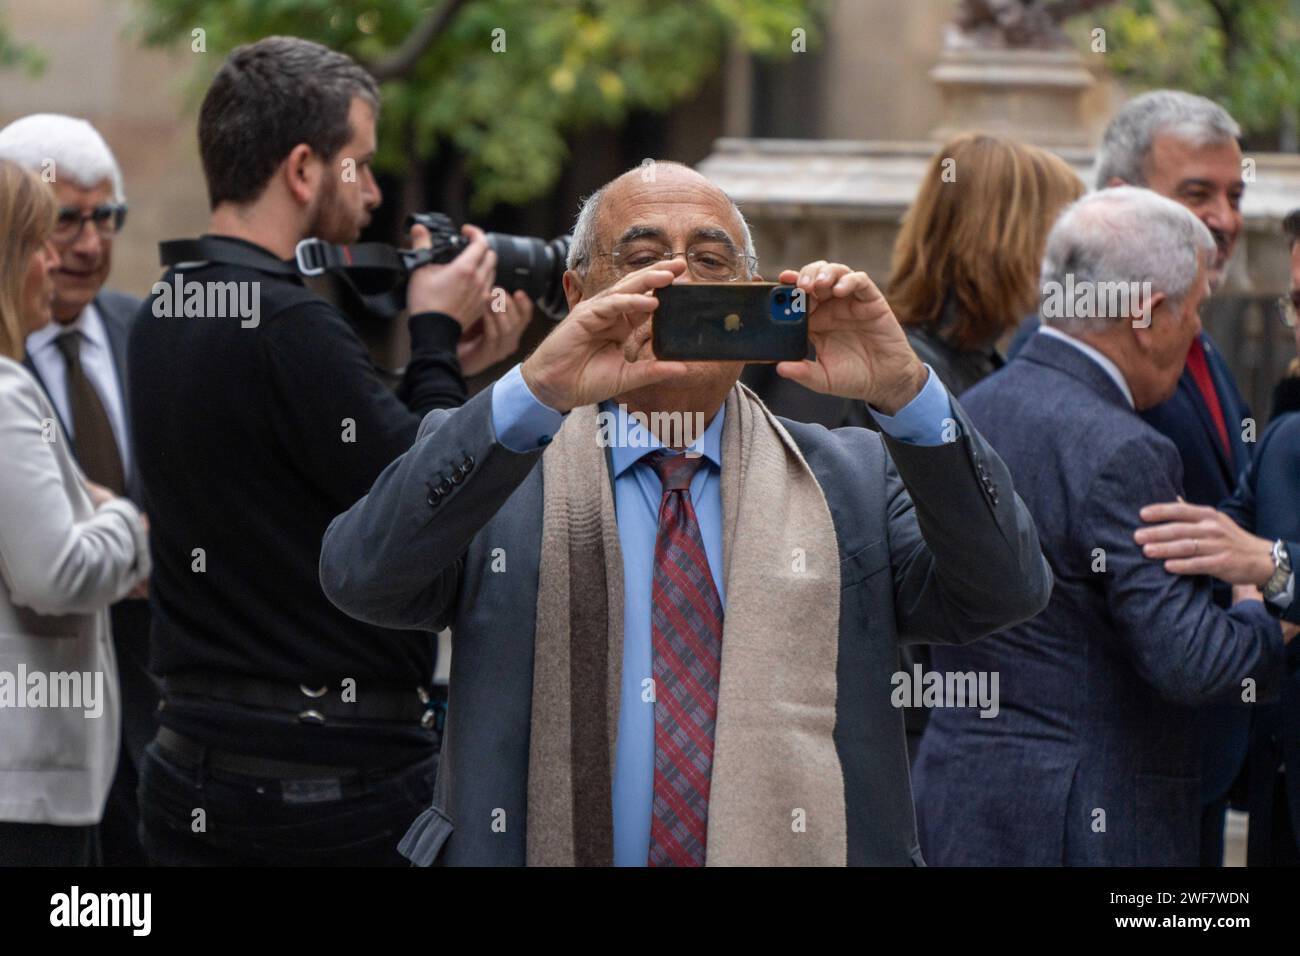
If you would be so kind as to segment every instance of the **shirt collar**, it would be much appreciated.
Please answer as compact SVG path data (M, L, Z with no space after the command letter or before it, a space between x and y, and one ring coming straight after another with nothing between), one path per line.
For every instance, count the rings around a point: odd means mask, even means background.
M1082 352L1100 366L1115 383L1132 409L1136 407L1130 387L1117 365L1110 359L1094 347L1045 323L1040 325L1039 332L1057 338Z
M101 318L92 301L83 310L74 321L65 325L52 321L27 337L26 347L30 353L34 353L48 346L53 346L57 338L72 331L79 331L87 341L100 348L108 349L107 335Z
M618 477L646 455L659 448L663 447L651 430L642 426L634 417L630 416L625 405L606 401L600 405L601 412L614 415L611 450L614 478ZM721 467L721 437L725 416L725 402L704 430L703 435L687 447L687 451L698 451L717 467ZM684 430L689 426L684 422Z

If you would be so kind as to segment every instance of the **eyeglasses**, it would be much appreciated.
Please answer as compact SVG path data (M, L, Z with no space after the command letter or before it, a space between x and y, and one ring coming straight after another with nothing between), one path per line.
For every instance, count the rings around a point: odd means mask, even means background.
M757 258L738 254L728 244L714 242L698 243L691 246L684 252L675 252L658 244L635 240L616 245L609 253L598 253L597 257L608 257L618 273L625 274L684 256L692 276L703 281L733 281L750 276L757 267Z
M51 238L58 244L69 245L75 242L81 234L86 222L92 222L96 231L101 238L107 239L113 237L122 227L126 218L127 208L125 204L105 203L96 207L88 213L82 213L80 209L73 207L62 208L58 211L55 226Z
M1300 314L1300 288L1286 295L1278 298L1276 302L1279 318L1283 325L1292 330L1297 326L1298 314Z

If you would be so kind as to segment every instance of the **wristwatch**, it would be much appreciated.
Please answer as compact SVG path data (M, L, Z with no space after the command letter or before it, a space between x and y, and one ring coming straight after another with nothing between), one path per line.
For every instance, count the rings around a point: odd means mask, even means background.
M1262 588L1262 594L1266 600L1272 600L1285 592L1292 576L1292 570L1289 551L1282 539L1278 539L1273 545L1272 554L1274 565L1274 571Z

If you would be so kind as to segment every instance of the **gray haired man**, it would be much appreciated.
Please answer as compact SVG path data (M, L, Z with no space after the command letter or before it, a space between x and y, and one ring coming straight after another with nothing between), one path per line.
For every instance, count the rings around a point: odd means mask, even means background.
M1200 847L1199 735L1195 708L1226 697L1261 699L1276 692L1282 673L1284 633L1258 600L1243 600L1228 611L1215 606L1210 579L1177 577L1145 558L1133 537L1142 506L1182 494L1182 468L1175 445L1135 414L1164 402L1178 386L1189 344L1201 330L1197 309L1209 290L1210 261L1217 247L1209 231L1185 208L1148 190L1122 186L1089 195L1065 211L1049 236L1043 268L1043 328L1006 369L962 395L972 419L1003 457L1036 522L1057 583L1044 614L973 646L934 648L932 665L940 672L994 672L1000 675L1000 725L991 728L976 711L941 709L932 714L914 772L922 848L929 862L944 865L1196 865Z
M1098 153L1096 183L1098 190L1123 185L1143 186L1186 207L1205 225L1216 245L1208 270L1211 291L1220 287L1243 226L1241 202L1245 188L1238 124L1222 107L1208 99L1177 90L1157 90L1140 95L1125 105L1109 123ZM1251 456L1243 435L1251 413L1221 352L1204 330L1191 340L1182 376L1170 399L1142 412L1142 417L1177 446L1183 469L1184 498L1195 505L1215 507L1232 493ZM1228 791L1245 760L1251 713L1244 707L1227 705L1208 707L1201 716L1203 737L1202 797L1204 802L1202 865L1218 866L1222 861L1224 817ZM1037 327L1037 319L1024 324L1009 352L1016 355ZM1216 586L1215 597L1221 607L1229 606L1232 592L1225 586Z
M1118 113L1107 127L1097 158L1096 183L1098 190L1119 185L1143 186L1186 206L1205 224L1217 247L1210 268L1211 289L1218 289L1243 227L1241 201L1245 190L1239 125L1221 106L1206 98L1175 90L1155 90L1134 98Z
M61 259L54 274L53 322L27 338L25 363L49 395L82 470L92 482L141 504L143 497L134 459L126 377L127 339L141 300L103 288L111 268L113 242L124 223L127 211L121 170L100 133L84 120L58 114L33 114L15 121L0 131L0 156L39 172L51 185L59 208L52 239ZM101 824L103 859L107 865L143 865L146 861L139 843L136 789L139 763L152 733L159 693L147 670L150 621L146 584L112 608L112 628L122 690L122 736L118 769Z

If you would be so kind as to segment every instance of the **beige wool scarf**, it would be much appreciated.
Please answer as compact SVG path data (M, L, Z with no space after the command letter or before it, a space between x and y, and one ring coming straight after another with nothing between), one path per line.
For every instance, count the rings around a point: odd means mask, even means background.
M844 865L846 858L844 778L834 741L840 579L836 533L822 490L792 438L753 393L739 383L727 396L722 440L723 574L726 595L718 708L707 830L707 865ZM611 790L619 716L623 642L623 567L606 451L600 445L595 405L573 410L543 456L544 514L537 610L528 787L527 861L529 865L610 865L613 859Z

